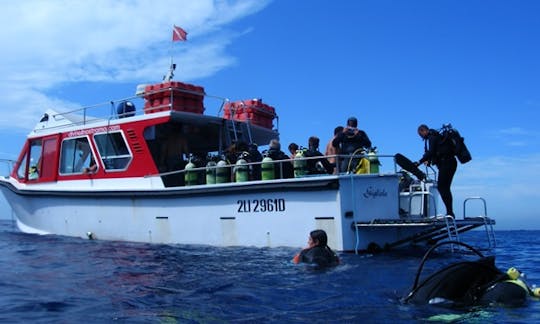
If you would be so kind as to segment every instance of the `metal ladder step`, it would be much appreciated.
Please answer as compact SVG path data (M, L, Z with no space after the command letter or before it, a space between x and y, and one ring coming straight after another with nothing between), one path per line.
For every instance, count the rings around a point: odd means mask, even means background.
M249 121L245 123L241 123L234 121L229 121L226 125L226 133L230 143L237 142L240 140L246 141L250 144L252 141L252 136ZM246 139L244 133L248 134Z
M457 226L455 221L455 217L448 215L444 217L446 225L446 229L449 241L453 241L460 242L460 240ZM454 252L454 244L450 244L451 251ZM457 249L459 249L459 245L458 244Z

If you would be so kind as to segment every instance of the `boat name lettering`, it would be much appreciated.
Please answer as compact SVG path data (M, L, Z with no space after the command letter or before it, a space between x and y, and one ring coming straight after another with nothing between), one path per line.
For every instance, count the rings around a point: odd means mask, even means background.
M274 199L268 199L238 200L237 203L238 207L237 211L238 213L261 212L280 212L285 211L285 199L281 198Z
M89 129L80 130L69 132L66 137L71 137L85 135L103 132L108 132L117 130L121 129L119 125L111 125L113 126L104 127L100 127Z
M363 195L365 198L369 198L386 197L388 194L385 189L380 189L374 188L370 186L366 190L363 194Z

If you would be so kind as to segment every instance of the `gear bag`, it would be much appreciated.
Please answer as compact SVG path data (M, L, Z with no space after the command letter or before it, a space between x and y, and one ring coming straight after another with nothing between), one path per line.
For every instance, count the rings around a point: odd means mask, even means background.
M449 141L452 147L454 155L458 158L459 162L463 164L469 162L472 158L472 157L467 147L464 142L464 138L460 134L455 128L453 128L451 124L444 124L439 132L441 136L441 142Z

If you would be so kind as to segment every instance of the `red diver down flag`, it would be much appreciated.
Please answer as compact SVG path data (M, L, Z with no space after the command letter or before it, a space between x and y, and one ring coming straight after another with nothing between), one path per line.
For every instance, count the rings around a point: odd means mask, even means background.
M172 40L173 42L178 41L186 41L187 39L187 32L180 27L179 27L175 25L173 27L173 33Z

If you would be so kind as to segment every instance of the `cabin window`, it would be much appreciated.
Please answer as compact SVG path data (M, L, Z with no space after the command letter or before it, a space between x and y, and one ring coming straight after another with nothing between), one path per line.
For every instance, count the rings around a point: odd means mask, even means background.
M38 179L41 171L41 161L42 143L41 139L31 141L29 146L30 156L30 161L31 162L27 163L28 151L26 151L23 158L18 167L17 171L17 175L19 179L25 179L28 173L28 180L34 180Z
M31 142L30 147L30 160L28 174L28 180L37 180L41 171L41 164L42 144L42 140L40 139Z
M60 162L60 174L79 174L84 172L88 168L95 166L95 160L87 137L82 137L78 138L72 138L64 140L62 144Z
M132 159L132 157L125 140L121 132L108 132L110 133L95 134L94 139L101 159L106 170L118 170L116 171L125 170Z
M27 162L27 158L26 154L25 154L18 168L17 173L18 179L24 179L26 175L27 165L26 160Z

